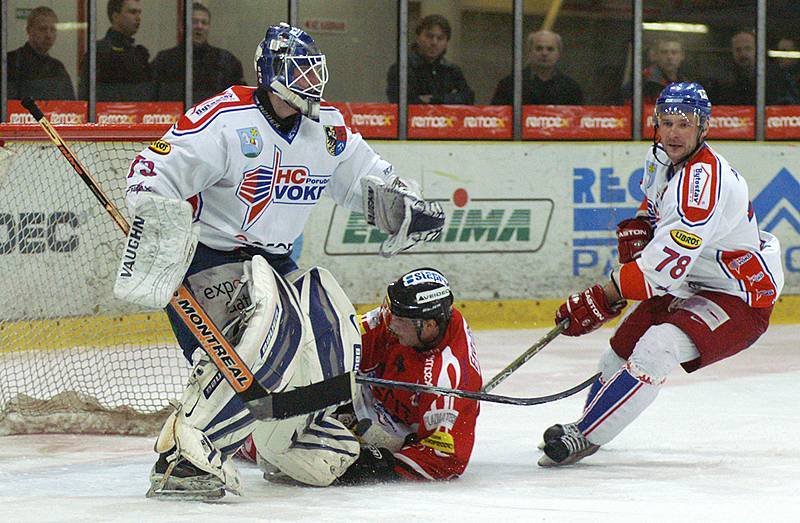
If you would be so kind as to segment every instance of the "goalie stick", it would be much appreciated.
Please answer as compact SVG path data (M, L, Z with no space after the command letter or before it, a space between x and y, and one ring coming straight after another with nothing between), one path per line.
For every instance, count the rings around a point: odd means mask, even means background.
M255 418L261 420L275 420L306 414L351 401L354 388L353 372L349 372L324 381L297 388L290 391L273 393L265 389L255 378L250 370L206 313L188 288L182 284L173 296L170 305L181 319L244 404ZM70 164L126 236L130 226L113 202L107 196L86 168L64 141L31 97L25 97L21 103L37 121Z
M398 388L412 391L429 393L446 396L452 396L480 401L524 406L535 405L555 401L572 395L590 386L601 373L598 373L579 384L569 389L557 393L544 396L521 398L490 394L482 391L478 392L418 384L401 382L365 376L356 376L356 382L393 388Z

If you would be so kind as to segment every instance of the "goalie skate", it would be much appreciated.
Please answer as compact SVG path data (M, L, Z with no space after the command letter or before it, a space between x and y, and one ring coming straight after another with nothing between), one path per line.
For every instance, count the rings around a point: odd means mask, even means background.
M225 494L225 486L223 481L216 476L199 469L183 458L174 459L174 453L168 452L160 455L150 474L151 486L146 495L147 498L175 499L188 500L214 500L222 498Z
M538 460L538 465L544 467L551 467L571 465L590 455L594 454L599 449L599 445L592 444L581 432L575 423L561 425L554 425L545 431L544 455Z
M564 435L564 430L562 424L555 424L547 429L543 434L542 441L540 441L537 447L540 450L544 450L546 443L551 440L557 439Z

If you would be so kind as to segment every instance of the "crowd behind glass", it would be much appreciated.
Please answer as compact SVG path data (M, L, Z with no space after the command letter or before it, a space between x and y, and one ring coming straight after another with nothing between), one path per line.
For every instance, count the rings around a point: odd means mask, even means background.
M614 0L592 3L566 0L555 21L525 11L521 104L526 105L629 105L633 96L630 1ZM511 0L508 13L459 11L458 2L445 13L433 12L442 2L408 2L407 103L413 104L511 105L513 100ZM644 18L686 17L696 3L703 9L712 4L724 5L728 13L695 14L698 23L659 27L657 22L644 23L642 54L642 102L651 105L663 87L673 81L700 81L715 105L754 105L756 101L756 1L730 2L701 1L644 2ZM185 99L185 50L182 37L183 18L175 16L176 46L152 51L136 41L143 20L148 16L146 0L98 0L98 17L107 16L109 26L105 34L96 34L96 101L181 101ZM7 41L6 77L9 100L27 95L40 100L88 100L90 80L87 46L78 44L77 70L72 75L61 61L49 54L59 38L82 38L75 28L82 24L62 24L56 11L47 5L25 7L21 1L5 2L9 24L24 24L26 41ZM334 77L340 75L339 87L328 91L325 98L335 102L398 102L401 79L397 62L396 27L385 28L384 40L394 38L394 51L380 58L362 44L341 58L336 46L348 47L359 35L347 35L354 22L332 20L297 1L306 30L313 34L317 23L319 38ZM253 84L251 53L214 46L210 42L240 28L215 25L211 7L229 9L230 4L206 1L191 5L192 79L192 103L197 103L234 84ZM788 4L768 9L766 80L765 105L800 105L800 67L797 26L785 17ZM367 61L370 73L382 77L363 81L370 93L354 87L364 74L349 74L351 64ZM251 23L262 29L285 18L288 8L271 19ZM179 14L186 4L180 0L174 4ZM396 5L395 1L380 0L386 8ZM350 90L340 77L349 77ZM602 12L617 9L604 19ZM243 12L242 23L250 23Z

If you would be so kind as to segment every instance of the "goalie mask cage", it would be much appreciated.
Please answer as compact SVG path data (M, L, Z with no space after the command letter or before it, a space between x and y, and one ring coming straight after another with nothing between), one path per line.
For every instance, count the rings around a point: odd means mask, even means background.
M0 126L0 351L0 435L43 432L155 434L169 411L169 402L180 398L190 370L174 338L164 311L145 311L115 298L112 291L124 237L113 220L39 126ZM160 126L108 126L87 125L58 127L60 134L121 211L127 215L124 200L126 177L132 159L147 143L160 137L168 128Z

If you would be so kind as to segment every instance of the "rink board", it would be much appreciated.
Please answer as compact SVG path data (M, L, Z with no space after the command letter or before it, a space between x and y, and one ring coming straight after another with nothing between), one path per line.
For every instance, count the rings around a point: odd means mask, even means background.
M459 302L467 302L476 315L489 314L492 318L471 320L488 328L530 327L539 325L566 294L602 279L616 262L615 223L633 214L642 196L639 186L647 143L589 143L523 142L518 143L374 141L373 147L396 166L400 175L419 180L426 197L440 201L447 212L447 222L440 241L419 246L388 260L376 254L383 235L365 225L361 215L335 205L324 197L315 208L305 229L301 265L328 267L355 303L380 302L386 283L414 267L435 266L447 275ZM9 301L5 318L56 318L104 315L98 322L110 322L138 311L112 297L111 289L123 238L76 176L67 176L67 165L36 175L36 200L0 202L0 281L13 282L23 273L41 273L65 266L80 268L81 277L60 282L59 295L71 297L68 304L52 299L53 288L31 279L25 282L26 300ZM783 296L800 295L800 167L800 150L795 144L777 143L726 142L714 145L747 180L760 227L773 233L781 240L786 283ZM113 160L112 178L100 182L123 211L124 174L131 153L145 144L125 143L125 151ZM7 160L8 174L1 184L10 193L31 182L22 176L28 155L19 153ZM787 302L776 310L776 321L800 322L800 308ZM73 144L83 158L91 159L98 144ZM68 188L83 199L67 202L61 196ZM24 245L20 236L24 228L37 234ZM6 143L11 150L25 144ZM1 329L12 329L13 323L6 323Z

